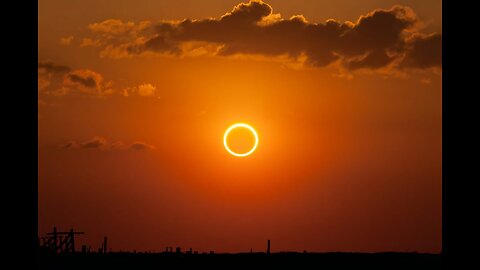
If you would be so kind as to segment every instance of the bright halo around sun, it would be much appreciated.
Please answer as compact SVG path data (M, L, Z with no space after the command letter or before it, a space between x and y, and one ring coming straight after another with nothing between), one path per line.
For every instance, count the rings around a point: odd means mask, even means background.
M250 155L254 152L257 147L258 143L258 136L254 128L251 126L247 124L243 123L236 123L228 128L225 133L224 135L223 142L226 149L229 153L235 156L240 157L245 157ZM249 130L251 132L255 139L253 147L247 152L242 153L238 153L233 151L229 148L227 140L229 135L231 131L236 130L234 129L241 128Z

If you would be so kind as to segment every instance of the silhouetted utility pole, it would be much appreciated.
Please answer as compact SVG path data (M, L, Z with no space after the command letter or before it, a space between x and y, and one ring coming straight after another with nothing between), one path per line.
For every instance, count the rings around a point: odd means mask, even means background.
M53 243L52 247L55 252L57 252L57 238L58 238L57 234L57 230L55 226L54 225L53 232Z
M270 240L267 240L267 254L270 254Z
M104 239L103 248L103 253L106 254L107 252L107 238L105 235Z

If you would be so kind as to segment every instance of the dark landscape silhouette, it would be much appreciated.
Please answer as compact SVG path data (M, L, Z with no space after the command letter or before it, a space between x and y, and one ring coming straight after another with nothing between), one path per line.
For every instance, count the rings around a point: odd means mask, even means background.
M42 237L38 237L38 265L40 269L176 269L181 268L198 269L209 269L213 268L224 269L250 269L265 268L296 269L301 266L312 269L441 269L443 257L439 254L390 252L368 253L331 252L324 253L312 252L270 252L271 241L267 239L265 252L249 252L231 253L201 252L195 251L190 248L185 251L180 247L165 247L164 252L138 251L128 252L108 250L107 239L105 236L99 249L94 249L90 246L83 245L79 251L75 245L75 236L85 233L72 230L62 232L53 227L53 231Z

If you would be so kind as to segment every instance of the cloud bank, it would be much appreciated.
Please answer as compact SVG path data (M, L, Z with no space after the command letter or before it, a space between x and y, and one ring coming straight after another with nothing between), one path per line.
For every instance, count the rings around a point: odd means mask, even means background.
M219 56L246 55L259 55L272 57L283 56L293 60L304 59L304 65L320 67L336 64L347 70L369 69L374 70L385 68L402 70L415 69L441 68L441 59L442 35L437 33L424 34L418 31L421 23L412 8L401 6L395 6L390 9L378 9L362 16L355 22L341 22L331 19L321 23L308 22L302 14L286 19L279 14L273 13L273 7L262 1L251 1L236 5L233 10L220 17L198 20L166 21L156 24L146 21L137 23L111 19L89 25L91 36L84 39L83 46L92 46L101 48L101 57L123 58L149 53L155 53L175 55L190 55L189 52L203 48L211 54Z

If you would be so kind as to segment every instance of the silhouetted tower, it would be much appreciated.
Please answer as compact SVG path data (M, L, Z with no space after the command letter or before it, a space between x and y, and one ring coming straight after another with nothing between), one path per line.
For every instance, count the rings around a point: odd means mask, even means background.
M82 232L76 232L72 229L68 232L58 232L55 226L53 232L47 233L47 237L42 237L43 243L42 247L50 250L55 253L71 252L74 253L75 251L75 234L85 234Z
M270 254L270 240L267 240L267 254Z

